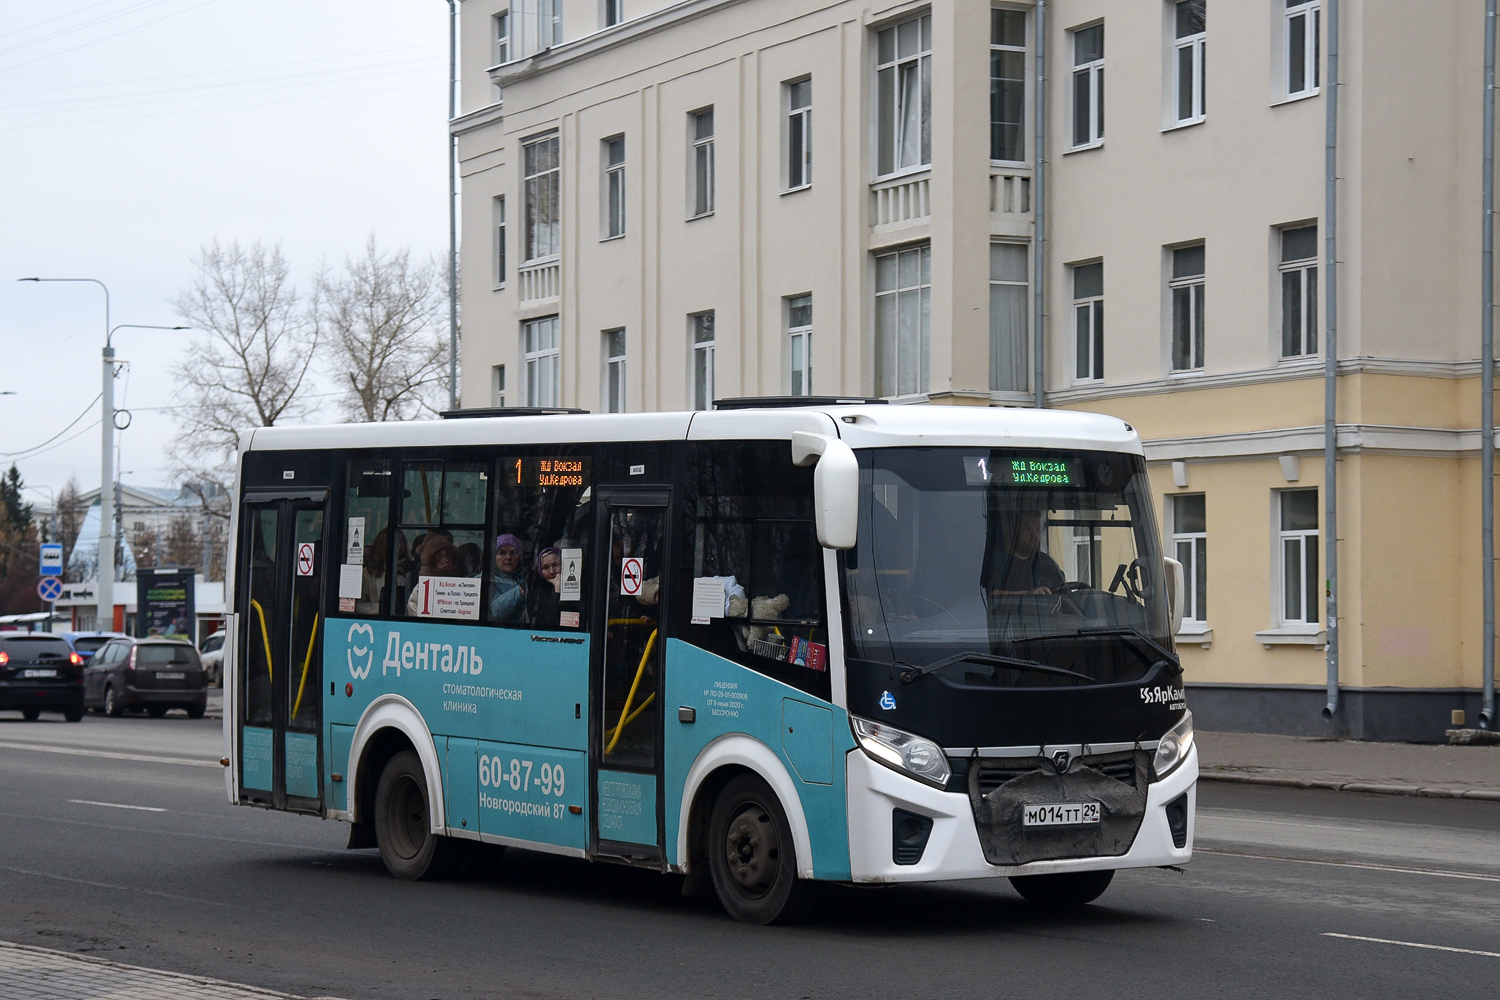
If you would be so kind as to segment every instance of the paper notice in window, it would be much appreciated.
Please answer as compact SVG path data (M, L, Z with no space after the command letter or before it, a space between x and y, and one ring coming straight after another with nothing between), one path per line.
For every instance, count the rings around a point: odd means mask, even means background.
M365 517L348 517L347 549L345 562L349 564L363 565L364 559L364 547Z
M562 548L560 555L560 568L558 580L559 601L581 601L581 578L583 554L583 548Z
M724 617L725 595L723 577L707 577L695 578L692 601L691 620L692 624L710 624L712 619Z
M359 599L362 595L362 566L358 564L347 564L340 565L338 597L342 598Z

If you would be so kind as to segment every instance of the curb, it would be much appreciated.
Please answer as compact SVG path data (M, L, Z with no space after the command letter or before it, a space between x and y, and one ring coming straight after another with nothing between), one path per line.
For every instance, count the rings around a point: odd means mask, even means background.
M1200 771L1199 780L1261 785L1422 797L1451 798L1500 802L1500 789L1468 789L1373 783L1357 781L1344 782L1328 780L1212 772Z

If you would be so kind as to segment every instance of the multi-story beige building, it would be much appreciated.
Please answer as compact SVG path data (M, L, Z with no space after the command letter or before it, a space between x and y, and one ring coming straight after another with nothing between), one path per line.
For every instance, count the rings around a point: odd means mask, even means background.
M462 6L463 112L455 123L463 184L464 405L565 405L603 411L702 407L725 396L817 394L888 397L897 402L1072 407L1121 415L1144 437L1170 547L1190 571L1189 619L1179 640L1201 727L1325 733L1323 454L1324 449L1326 0L1055 0L1051 2L778 0L467 0ZM1337 151L1337 275L1341 701L1334 730L1372 738L1439 738L1460 711L1477 716L1482 637L1479 484L1479 262L1483 4L1343 0Z

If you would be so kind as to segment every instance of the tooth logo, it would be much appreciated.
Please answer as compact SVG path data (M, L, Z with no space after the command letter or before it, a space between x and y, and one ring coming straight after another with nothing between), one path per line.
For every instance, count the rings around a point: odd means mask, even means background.
M356 623L350 626L347 640L349 644L347 655L348 664L351 675L356 679L362 680L368 678L373 662L373 652L375 641L373 629L369 624ZM356 645L356 635L363 635L365 645ZM356 659L363 659L363 666L356 666Z

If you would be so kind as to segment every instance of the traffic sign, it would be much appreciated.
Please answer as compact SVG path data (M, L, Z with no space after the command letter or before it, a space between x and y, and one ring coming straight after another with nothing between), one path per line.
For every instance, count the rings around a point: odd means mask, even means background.
M643 581L643 559L636 557L625 557L622 561L620 592L622 596L639 596Z
M45 577L38 583L37 590L38 596L45 602L54 602L62 597L63 589L63 583L56 577Z
M46 577L61 576L63 572L63 547L61 543L43 543L40 547L40 575Z

